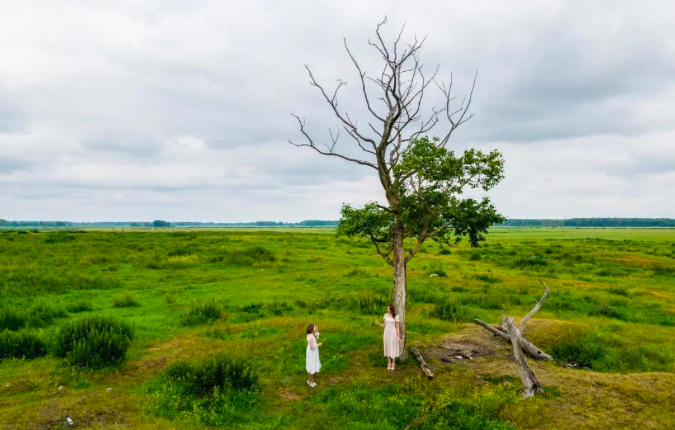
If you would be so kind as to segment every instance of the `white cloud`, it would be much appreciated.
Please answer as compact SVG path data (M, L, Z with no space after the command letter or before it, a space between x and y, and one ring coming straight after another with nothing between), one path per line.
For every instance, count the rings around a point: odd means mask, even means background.
M366 41L383 15L388 14L392 34L407 20L408 34L429 35L424 56L428 69L438 63L446 80L452 70L461 95L477 68L479 72L474 118L456 134L453 144L459 148L469 145L503 150L507 160L507 179L492 193L500 209L510 217L632 216L672 216L675 156L675 29L669 19L675 9L667 0L641 4L625 1L550 1L545 8L535 1L449 3L429 0L415 4L388 1L325 3L316 2L118 1L56 3L45 1L0 3L0 175L0 217L9 219L142 220L158 218L226 221L272 219L338 218L341 202L361 203L382 197L376 179L369 170L287 145L285 138L301 139L290 111L306 117L309 130L320 137L337 124L316 90L308 85L303 63L311 64L317 78L328 85L343 77L348 83L340 108L364 114L355 73L341 44L344 35L363 66L374 72L377 63Z

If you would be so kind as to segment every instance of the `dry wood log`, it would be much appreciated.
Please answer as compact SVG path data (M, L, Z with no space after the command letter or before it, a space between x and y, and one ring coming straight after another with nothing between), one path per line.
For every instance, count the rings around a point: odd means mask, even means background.
M524 352L536 359L551 361L554 358L521 336L519 340L520 345ZM500 330L499 328L494 327L483 321L478 319L474 319L474 323L486 329L491 332L496 336L500 337L507 341L510 341L510 337L508 333Z
M511 342L513 346L514 356L524 388L524 393L523 398L527 398L543 393L543 389L534 373L529 366L522 352L519 341L521 338L521 332L515 325L512 318L506 317L504 314L503 321L508 328Z
M433 378L434 376L433 372L430 370L420 352L415 348L411 348L410 350L417 360L421 369L429 378Z

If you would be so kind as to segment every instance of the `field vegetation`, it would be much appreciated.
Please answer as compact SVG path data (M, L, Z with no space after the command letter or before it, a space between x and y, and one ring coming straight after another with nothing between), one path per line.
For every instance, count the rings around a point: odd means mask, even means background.
M407 326L409 346L418 347L437 377L428 381L412 358L389 373L381 349L381 331L372 322L382 317L391 292L391 270L365 241L336 238L331 229L290 230L22 231L0 230L0 428L38 429L61 428L69 415L78 428L196 429L212 427L250 429L405 429L546 429L667 428L675 419L673 392L675 365L675 230L661 229L521 229L497 228L479 248L426 243L408 266L409 288ZM520 401L521 387L508 345L471 323L475 317L496 324L504 313L523 316L541 296L540 278L552 289L548 301L528 324L527 337L554 357L554 363L531 362L546 395ZM306 386L304 369L305 329L310 321L320 326L322 370L315 390ZM455 348L474 350L473 360L446 359Z

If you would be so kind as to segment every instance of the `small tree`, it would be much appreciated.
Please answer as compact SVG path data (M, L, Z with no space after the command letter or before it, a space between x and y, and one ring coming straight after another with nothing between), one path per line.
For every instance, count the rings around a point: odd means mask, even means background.
M452 79L448 85L436 80L437 69L430 77L425 76L419 56L424 42L417 39L403 48L401 42L402 30L394 42L388 46L379 31L387 21L386 17L376 28L377 41L368 43L375 48L383 61L383 71L373 78L364 72L345 42L345 47L359 75L359 86L367 108L372 118L367 133L349 114L338 109L337 93L347 83L339 79L336 89L330 94L317 82L308 66L310 84L319 90L341 123L342 127L365 155L360 157L348 152L335 152L341 130L330 132L330 143L319 146L306 130L304 120L293 114L307 143L288 142L298 147L308 147L323 155L336 157L374 169L377 173L385 195L386 203L370 202L360 209L344 204L337 233L353 237L364 237L372 242L377 253L394 269L392 301L400 318L400 329L402 340L402 358L405 358L406 266L427 239L433 239L442 243L457 242L466 235L474 247L482 240L490 225L504 220L487 198L480 200L460 197L466 189L480 188L487 191L503 179L504 159L498 151L484 152L470 148L459 155L445 147L453 132L473 116L467 113L471 104L475 79L470 93L458 107L453 106ZM426 90L433 83L442 91L445 102L443 107L431 107L427 116L423 112L423 102ZM440 137L427 137L428 133L440 122L442 116L449 126ZM371 87L375 88L379 96L373 97ZM381 102L376 106L372 103L375 99Z

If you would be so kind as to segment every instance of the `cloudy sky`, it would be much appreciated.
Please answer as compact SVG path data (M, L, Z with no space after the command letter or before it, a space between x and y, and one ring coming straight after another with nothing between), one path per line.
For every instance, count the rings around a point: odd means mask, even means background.
M310 64L318 80L330 86L340 77L347 82L340 107L360 115L363 111L356 74L342 45L343 36L365 67L374 75L379 64L366 41L385 14L390 18L385 34L395 34L406 21L406 37L428 35L422 59L428 70L440 63L440 77L447 80L453 71L459 95L465 93L476 69L479 75L474 100L475 117L454 135L450 145L459 150L469 146L502 150L507 161L506 178L491 194L501 212L512 218L555 218L597 216L675 217L675 4L671 1L506 1L251 1L92 0L62 1L0 1L0 218L81 221L158 219L204 221L337 219L342 201L360 204L383 197L373 171L289 145L285 140L301 138L290 112L306 117L309 131L322 140L337 123L315 89L310 87L303 65Z

